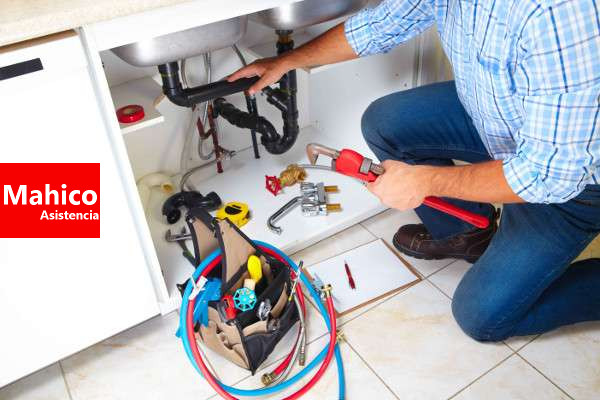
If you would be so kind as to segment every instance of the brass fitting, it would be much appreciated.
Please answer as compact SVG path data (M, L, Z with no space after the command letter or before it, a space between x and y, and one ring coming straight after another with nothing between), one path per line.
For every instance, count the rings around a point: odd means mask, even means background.
M298 361L299 359L299 366L304 366L306 362L306 352L301 350L299 354Z
M333 295L331 294L332 290L332 286L329 284L328 284L321 287L321 293L326 297L324 298L329 298Z
M341 204L339 203L329 203L331 204L326 204L327 213L328 212L337 212L342 210Z
M336 335L337 343L344 343L346 340L344 333L340 330L338 330Z
M324 186L324 191L328 193L335 193L339 192L339 189L337 185L331 185L327 186Z
M301 167L296 164L292 164L287 166L285 170L281 172L279 176L280 184L281 182L281 187L285 187L294 185L295 183L305 181L307 174L305 169Z
M265 387L270 385L274 380L276 378L276 374L273 372L269 373L267 373L262 375L261 380L263 384Z

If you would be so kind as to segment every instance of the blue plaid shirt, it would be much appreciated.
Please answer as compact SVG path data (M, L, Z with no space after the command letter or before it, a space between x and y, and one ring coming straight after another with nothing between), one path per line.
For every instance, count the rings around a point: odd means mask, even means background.
M600 176L600 79L600 0L384 0L378 7L366 9L348 20L345 25L346 37L356 53L361 56L385 52L417 35L436 23L444 50L452 65L459 97L492 157L503 161L504 174L513 191L526 201L538 203L561 203L573 198L589 184L598 184Z

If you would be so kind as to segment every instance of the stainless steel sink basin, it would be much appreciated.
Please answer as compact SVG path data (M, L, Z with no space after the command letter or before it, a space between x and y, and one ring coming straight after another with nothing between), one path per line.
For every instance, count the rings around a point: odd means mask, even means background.
M368 0L304 0L299 2L284 6L262 11L251 15L252 20L263 24L277 30L294 30L324 22L352 14L367 5Z
M131 65L142 67L159 65L188 58L233 45L245 34L247 27L247 16L242 16L229 19L150 39L118 47L111 50L120 58Z

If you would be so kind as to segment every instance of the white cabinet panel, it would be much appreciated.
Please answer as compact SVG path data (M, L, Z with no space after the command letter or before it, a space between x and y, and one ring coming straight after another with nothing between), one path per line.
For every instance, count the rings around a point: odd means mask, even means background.
M159 313L157 302L142 250L96 100L81 43L77 36L67 36L57 40L22 49L0 49L0 67L39 57L45 69L0 82L0 162L26 163L31 162L100 162L101 239L0 239L0 314L2 319L0 333L0 382L1 386L151 317Z

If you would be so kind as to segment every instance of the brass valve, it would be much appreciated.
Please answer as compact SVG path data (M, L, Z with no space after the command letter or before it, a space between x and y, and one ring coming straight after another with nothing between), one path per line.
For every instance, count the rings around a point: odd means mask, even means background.
M285 170L280 173L279 178L280 183L282 188L294 185L295 183L304 181L307 177L307 173L305 169L301 167L296 164L292 164L287 166Z

